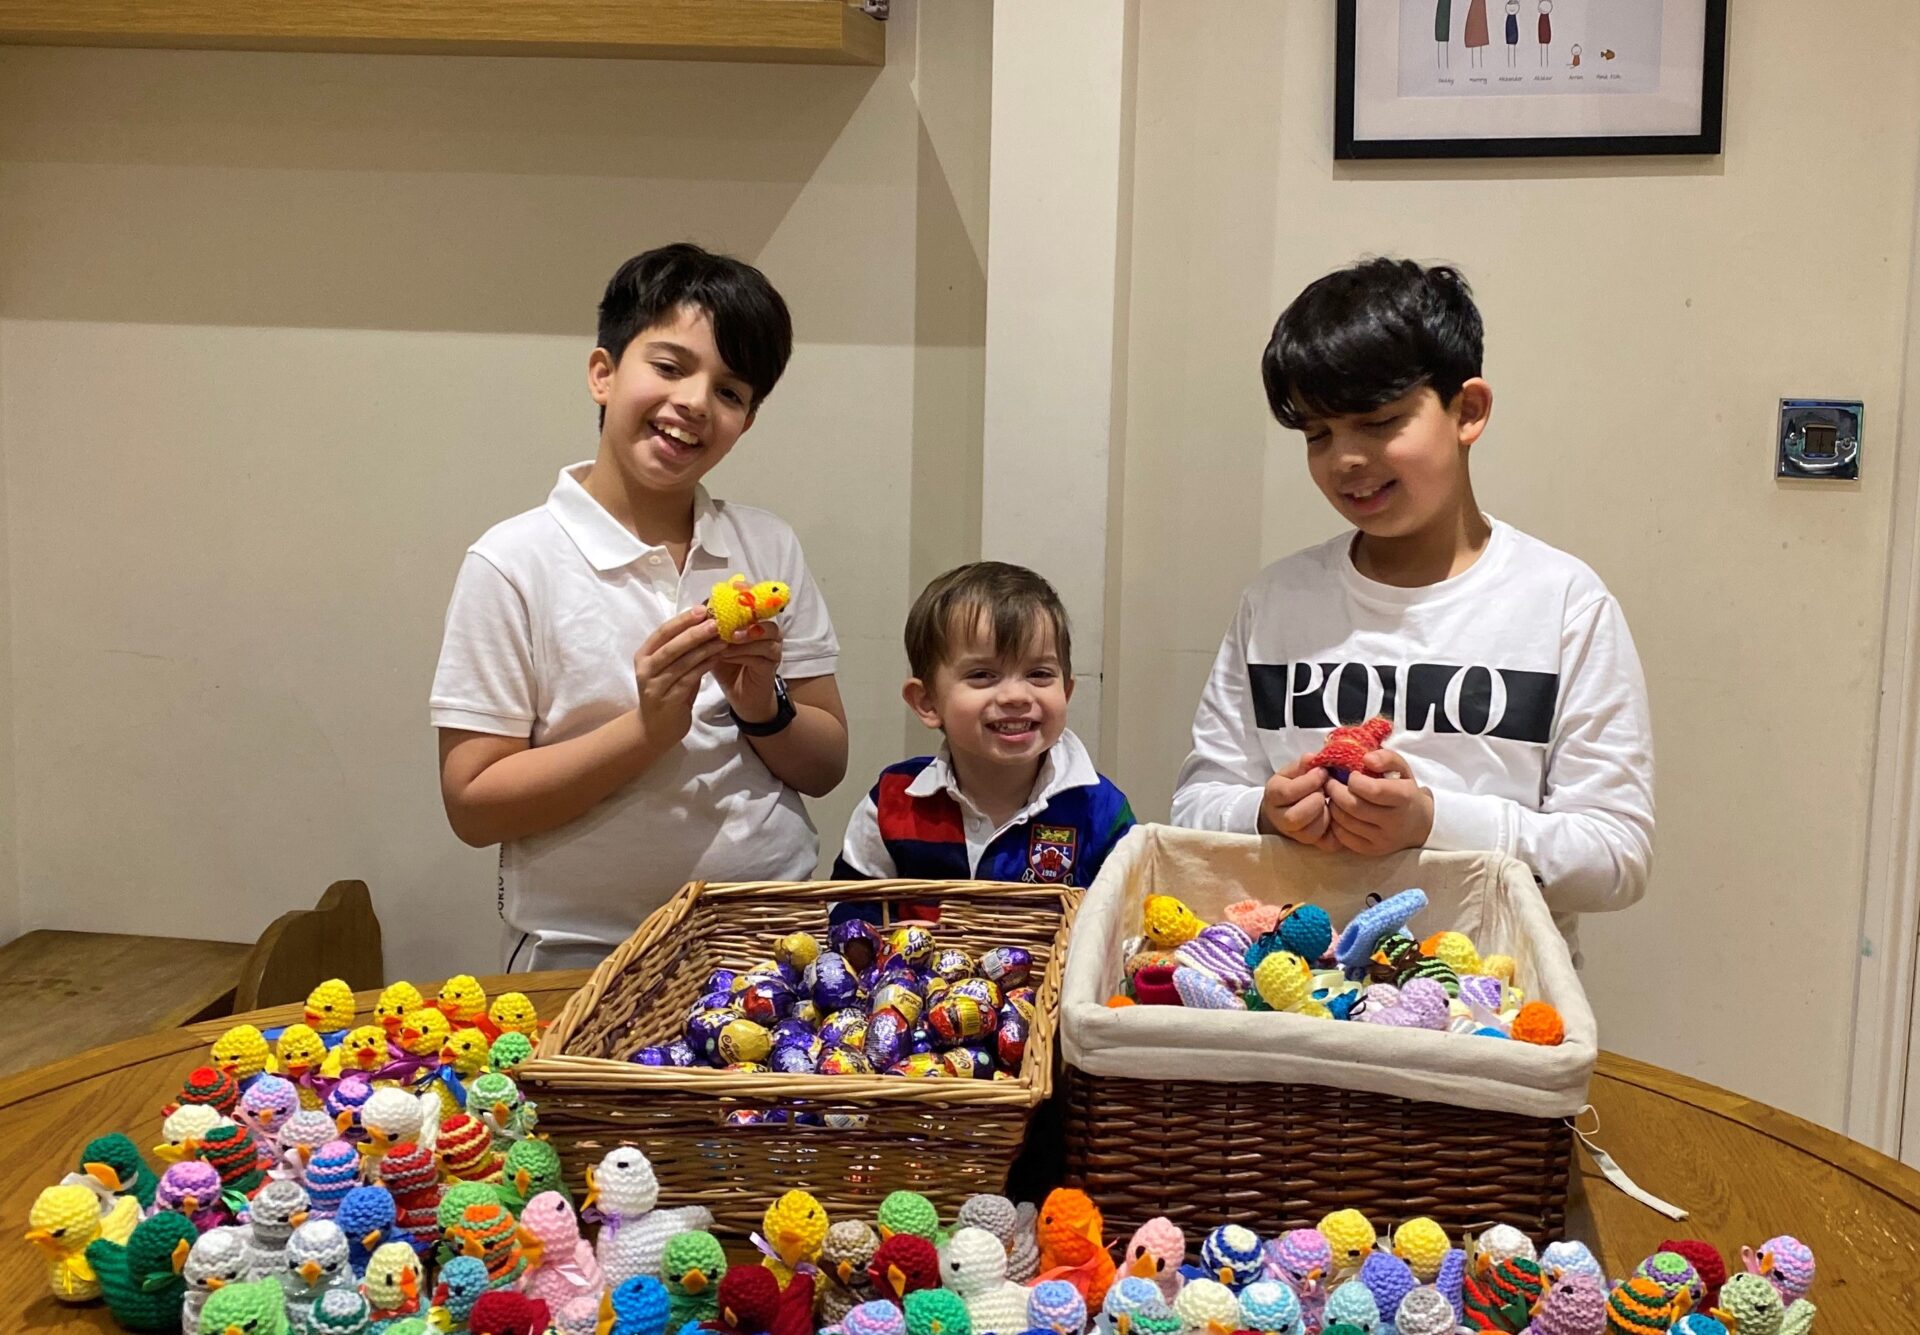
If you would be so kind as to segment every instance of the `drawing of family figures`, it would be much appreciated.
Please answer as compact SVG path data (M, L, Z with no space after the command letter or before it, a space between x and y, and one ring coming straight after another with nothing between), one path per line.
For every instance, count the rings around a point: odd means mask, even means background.
M1472 68L1483 68L1485 50L1491 43L1487 0L1469 0L1464 29L1464 42ZM1444 70L1450 68L1450 51L1452 31L1453 0L1436 0L1434 30L1437 65ZM1505 0L1504 36L1510 67L1517 66L1520 37L1520 0ZM1543 68L1550 63L1553 0L1536 0L1539 62Z

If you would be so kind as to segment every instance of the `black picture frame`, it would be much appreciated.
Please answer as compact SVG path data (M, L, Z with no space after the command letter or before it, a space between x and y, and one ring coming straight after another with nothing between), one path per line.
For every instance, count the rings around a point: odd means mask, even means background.
M1702 95L1699 133L1668 135L1610 135L1424 139L1358 139L1354 135L1358 0L1338 0L1337 12L1334 158L1341 161L1547 157L1719 155L1723 150L1726 46L1728 0L1705 0Z

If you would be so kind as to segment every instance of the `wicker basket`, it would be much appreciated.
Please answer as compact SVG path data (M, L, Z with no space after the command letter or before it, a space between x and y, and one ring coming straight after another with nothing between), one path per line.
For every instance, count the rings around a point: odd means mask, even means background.
M1511 1223L1542 1244L1560 1235L1565 1222L1573 1135L1565 1118L1580 1107L1596 1051L1593 1020L1562 940L1525 866L1491 854L1417 854L1367 861L1310 853L1282 841L1151 828L1137 830L1110 859L1090 895L1064 988L1066 1178L1090 1192L1118 1236L1161 1214L1197 1235L1226 1221L1270 1232L1313 1225L1332 1210L1355 1207L1383 1228L1422 1214L1456 1234ZM1103 1008L1145 894L1162 890L1188 898L1205 917L1240 896L1321 903L1341 922L1373 891L1388 895L1413 884L1435 890L1434 913L1463 912L1460 921L1437 917L1425 925L1465 927L1487 947L1519 955L1522 985L1561 1007L1569 1039L1560 1049L1272 1014Z
M689 883L608 958L566 1006L518 1074L572 1181L615 1145L636 1144L653 1162L664 1205L706 1205L722 1230L743 1235L759 1227L766 1204L788 1188L808 1189L834 1214L871 1218L888 1192L906 1188L926 1194L949 1218L970 1193L1003 1191L1034 1111L1052 1091L1059 999L1067 936L1082 893L1076 889L986 882ZM941 903L940 943L978 952L1001 944L1030 950L1038 986L1034 1018L1021 1071L1010 1080L761 1074L635 1066L625 1060L635 1048L676 1038L710 971L760 963L780 936L803 929L824 937L830 901L894 902L935 898ZM846 1129L781 1122L730 1125L727 1114L743 1109L860 1116L865 1124Z

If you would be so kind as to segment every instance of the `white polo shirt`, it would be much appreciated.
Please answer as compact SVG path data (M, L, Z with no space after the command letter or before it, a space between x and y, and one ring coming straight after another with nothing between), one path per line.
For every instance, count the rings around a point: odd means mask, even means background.
M638 705L632 658L648 636L669 617L698 605L735 572L788 583L793 597L783 617L782 675L792 681L833 674L839 651L827 609L791 528L772 513L695 494L695 528L683 575L665 548L645 545L581 487L590 462L564 468L545 505L497 524L468 550L455 583L431 697L432 726L529 739L537 747L583 735ZM647 772L566 827L502 845L498 907L507 928L506 967L516 970L591 966L631 933L645 917L688 880L804 879L815 874L818 837L798 794L776 779L732 724L724 694L710 675L700 686L688 737Z

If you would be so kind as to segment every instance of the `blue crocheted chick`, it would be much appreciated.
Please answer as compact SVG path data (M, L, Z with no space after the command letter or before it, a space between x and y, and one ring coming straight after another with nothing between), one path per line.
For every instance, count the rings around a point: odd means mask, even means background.
M410 1236L396 1228L396 1206L391 1194L384 1186L362 1186L351 1189L341 1202L335 1221L348 1238L349 1262L356 1275L364 1275L372 1254L381 1244L394 1241L411 1242Z

